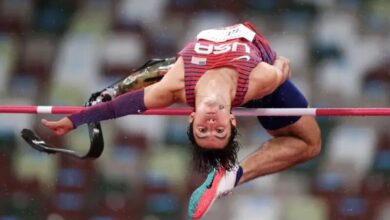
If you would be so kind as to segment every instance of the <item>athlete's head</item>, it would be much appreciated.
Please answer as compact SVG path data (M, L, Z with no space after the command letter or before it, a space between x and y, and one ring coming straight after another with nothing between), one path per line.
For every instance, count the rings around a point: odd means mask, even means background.
M219 104L214 100L210 100L201 103L197 106L196 111L189 116L189 126L187 131L188 137L193 146L193 154L195 165L200 171L208 171L212 168L216 168L222 166L228 170L237 164L237 153L239 146L236 140L237 133L235 117L231 113L229 107Z

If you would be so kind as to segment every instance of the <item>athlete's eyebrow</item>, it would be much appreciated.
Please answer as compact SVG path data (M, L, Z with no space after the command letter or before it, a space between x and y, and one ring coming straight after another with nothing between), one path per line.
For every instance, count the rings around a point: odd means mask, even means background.
M220 140L224 140L226 138L227 134L226 134L222 136L218 136L214 135L214 137ZM193 134L199 139L207 139L205 138L209 137L209 135L203 136L199 136L195 133Z
M218 138L216 139L224 140L226 138L227 134L226 134L222 136L218 136L214 135L214 137Z
M208 137L208 135L202 136L198 136L198 135L195 131L194 134L198 139L204 139Z

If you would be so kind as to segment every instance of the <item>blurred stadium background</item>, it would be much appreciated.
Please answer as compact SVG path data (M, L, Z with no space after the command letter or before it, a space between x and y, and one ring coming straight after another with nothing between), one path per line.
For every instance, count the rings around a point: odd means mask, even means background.
M0 104L63 105L82 105L92 92L97 91L124 76L150 58L172 56L201 29L221 26L250 20L271 42L278 53L292 59L293 80L305 94L313 107L390 107L390 1L384 0L224 0L19 0L0 0ZM192 170L190 153L185 133L187 117L135 116L104 122L105 150L101 158L94 161L82 161L60 156L50 156L34 151L21 140L19 133L22 128L33 128L50 143L85 150L89 143L86 128L82 128L63 138L55 137L39 125L40 116L32 115L4 115L0 116L0 220L120 220L124 219L157 220L185 219L188 200L191 193L205 178ZM334 118L317 118L322 129L323 151L318 158L280 173L261 178L240 187L232 195L217 202L205 219L246 220L390 220L390 119L385 117ZM240 140L243 146L240 159L257 148L269 137L254 118L239 118ZM61 116L46 116L55 120Z

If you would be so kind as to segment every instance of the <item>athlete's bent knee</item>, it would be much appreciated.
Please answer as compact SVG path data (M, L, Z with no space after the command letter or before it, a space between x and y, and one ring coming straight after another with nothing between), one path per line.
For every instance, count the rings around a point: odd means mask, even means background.
M321 151L321 138L320 129L315 129L314 132L313 130L307 139L308 140L304 140L307 145L307 159L311 159L319 155Z

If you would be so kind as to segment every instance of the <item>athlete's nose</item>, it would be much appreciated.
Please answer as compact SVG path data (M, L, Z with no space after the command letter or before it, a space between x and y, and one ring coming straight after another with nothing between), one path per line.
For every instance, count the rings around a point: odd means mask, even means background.
M207 118L207 122L211 124L213 124L217 121L213 118L209 118L208 120Z

